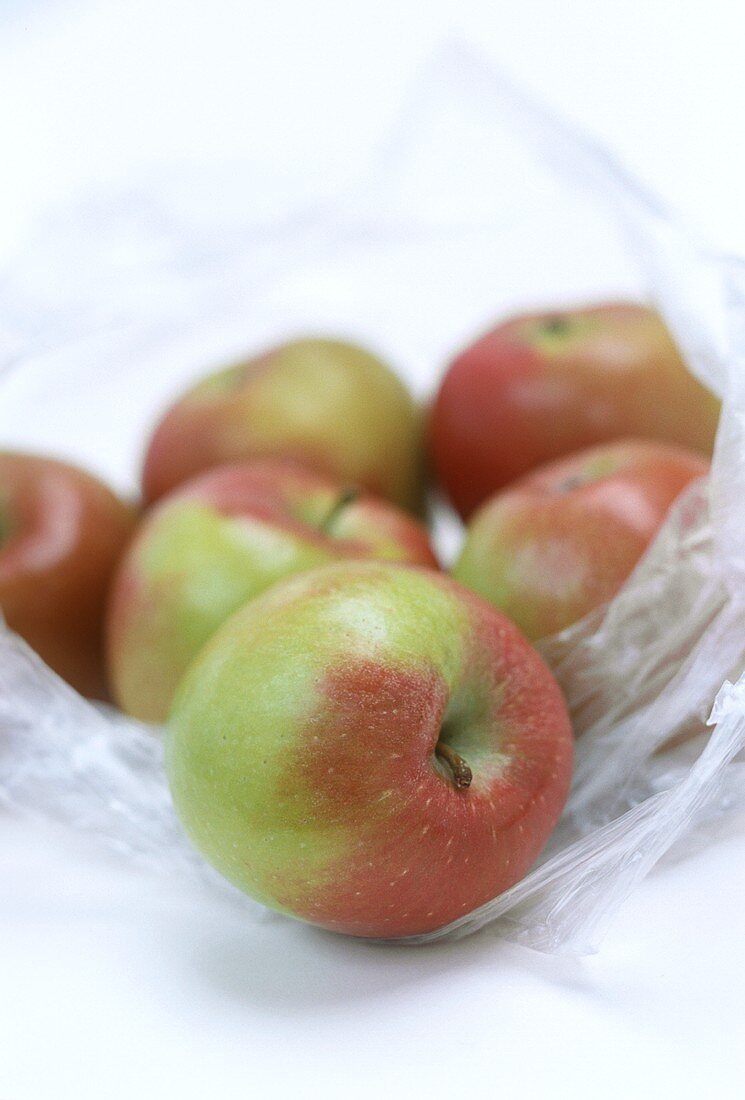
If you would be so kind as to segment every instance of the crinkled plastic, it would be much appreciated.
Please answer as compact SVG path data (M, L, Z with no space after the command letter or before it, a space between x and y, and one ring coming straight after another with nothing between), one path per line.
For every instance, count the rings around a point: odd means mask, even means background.
M539 863L525 879L499 898L420 942L462 936L483 928L547 952L591 951L619 904L661 857L709 843L745 806L745 265L733 258L712 254L603 150L528 97L463 46L441 50L421 77L373 173L347 195L273 216L250 201L257 177L248 160L160 177L132 192L89 199L53 218L1 287L4 360L0 359L0 439L81 460L125 488L134 485L141 438L164 401L212 364L301 330L347 333L382 350L422 396L431 391L450 351L511 309L622 296L645 297L662 311L695 373L725 399L712 474L681 497L652 547L614 602L541 646L566 692L577 734L576 777L564 815ZM240 902L250 920L264 912L224 883L187 844L170 804L159 733L78 698L9 630L0 631L0 800L12 810L61 821L163 876L186 876ZM441 549L452 552L459 529L442 514L437 525Z

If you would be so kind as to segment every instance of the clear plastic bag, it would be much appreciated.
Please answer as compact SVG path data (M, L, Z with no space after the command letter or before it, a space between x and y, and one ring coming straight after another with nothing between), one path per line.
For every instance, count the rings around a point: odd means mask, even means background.
M0 360L0 439L80 460L126 489L134 485L140 441L164 401L213 364L301 330L346 333L383 351L423 397L434 388L439 367L459 344L510 309L621 296L645 297L661 309L695 373L725 399L711 476L681 497L652 547L614 602L541 646L567 694L578 738L575 782L565 813L537 867L513 889L447 928L417 941L463 936L482 927L547 952L591 951L619 904L665 852L692 850L745 808L745 549L745 268L736 260L711 254L604 152L510 84L466 49L453 46L432 59L369 179L349 194L315 209L252 217L250 162L156 179L138 192L88 200L52 220L2 287L5 360ZM263 912L221 880L188 845L171 809L158 733L80 699L8 631L0 631L0 801L13 810L62 821L163 876L188 875L238 901L254 919ZM447 556L459 534L453 519L438 517L439 544Z

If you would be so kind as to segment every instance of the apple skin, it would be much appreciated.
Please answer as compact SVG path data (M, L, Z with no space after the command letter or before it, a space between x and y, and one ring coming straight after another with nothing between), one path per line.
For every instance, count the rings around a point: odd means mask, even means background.
M492 498L477 511L470 522L462 551L452 571L454 578L491 601L533 641L562 630L617 594L659 529L672 503L690 482L708 473L708 461L695 452L654 442L631 440L588 449L538 468Z
M0 609L9 627L22 636L53 670L87 698L108 699L103 654L103 625L108 587L114 569L135 526L135 513L98 479L72 465L47 457L15 452L0 452Z
M335 340L307 338L293 341L205 378L173 405L157 426L148 448L143 469L143 494L149 503L200 471L224 463L262 458L288 458L414 511L420 510L423 490L422 413L403 384L385 364L361 348Z
M656 312L634 304L609 304L562 312L525 314L506 321L464 350L450 365L432 407L429 423L429 444L438 480L463 519L496 491L536 466L591 445L637 436L680 445L711 455L721 403L688 372L666 326Z
M230 614L283 577L342 558L370 557L438 567L424 528L411 516L387 502L363 494L349 501L342 485L294 463L268 460L214 468L191 480L166 497L147 515L119 568L112 590L107 633L108 663L112 692L122 709L143 721L165 721L178 680L206 641Z
M439 572L375 562L334 564L285 581L229 619L203 650L180 685L169 720L166 748L167 771L177 812L196 847L234 884L268 906L327 929L364 937L396 938L438 929L508 889L526 873L545 844L567 798L572 762L572 733L563 698L548 668L515 627L490 605ZM456 787L451 767L434 752L440 738L463 756L473 772L470 787Z

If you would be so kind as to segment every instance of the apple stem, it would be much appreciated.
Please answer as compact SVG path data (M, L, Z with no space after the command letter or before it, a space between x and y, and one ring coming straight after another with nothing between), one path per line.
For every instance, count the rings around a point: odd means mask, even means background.
M436 755L446 762L451 770L454 784L457 789L465 789L470 786L473 778L471 769L462 757L448 745L440 742L438 742L435 748Z
M555 491L559 494L567 493L581 487L586 483L588 479L580 475L573 475L567 477L555 486Z
M343 510L357 499L359 495L359 489L350 487L343 490L319 526L319 529L324 533L329 533L330 529L334 522Z
M564 335L570 329L571 325L568 319L560 315L549 315L544 321L543 325L544 331L552 335Z

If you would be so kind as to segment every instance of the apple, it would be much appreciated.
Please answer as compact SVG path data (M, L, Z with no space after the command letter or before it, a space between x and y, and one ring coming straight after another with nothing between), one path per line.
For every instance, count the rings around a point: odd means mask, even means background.
M706 474L709 462L696 452L655 442L631 440L588 449L536 469L485 503L471 519L462 551L452 571L455 578L489 600L518 625L527 638L535 640L562 630L617 594L658 530L674 500L691 481Z
M239 888L270 907L325 928L364 937L402 937L438 929L500 894L523 876L540 853L564 805L570 781L573 736L563 698L548 668L512 624L488 604L441 573L369 561L338 563L284 581L228 619L203 650L180 684L169 721L166 745L167 770L175 806L189 836L206 858Z
M108 586L113 570L135 525L134 511L111 492L101 481L76 467L48 457L0 451L0 609L9 627L25 638L50 667L82 694L97 699L107 698L103 651L103 624Z
M139 719L155 722L164 720L179 679L208 638L236 609L285 576L342 558L373 557L438 567L425 530L414 518L388 502L351 492L335 481L293 463L268 460L213 468L183 485L165 498L147 515L120 566L113 585L108 622L108 661L113 695L123 709Z
M384 363L363 349L347 343L325 339L300 339L281 345L257 357L226 368L200 382L177 401L158 424L148 448L143 470L143 493L150 502L202 470L223 463L269 457L290 458L330 476L416 511L420 507L422 490L421 412L404 385Z
M525 314L508 320L468 347L451 364L436 396L429 421L429 443L438 480L464 519L494 492L536 466L588 446L635 436L681 445L710 455L716 430L720 401L688 372L666 326L656 312L636 304L608 304L569 311Z

